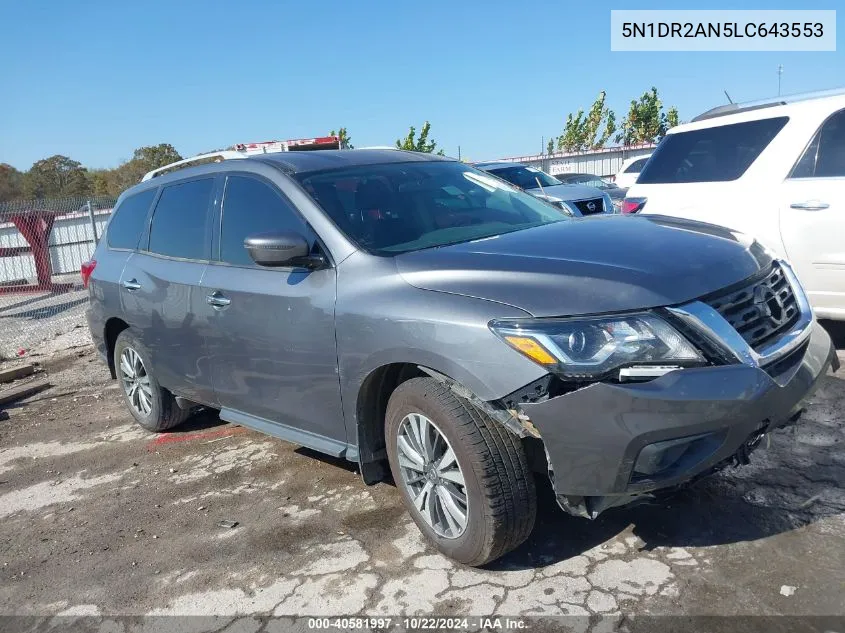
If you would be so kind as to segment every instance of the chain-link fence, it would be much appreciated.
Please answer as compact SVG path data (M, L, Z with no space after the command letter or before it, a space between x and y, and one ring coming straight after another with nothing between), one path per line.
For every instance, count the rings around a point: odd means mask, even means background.
M0 357L12 357L40 342L84 325L84 309L88 295L81 285L80 266L91 257L113 208L115 199L104 197L74 197L68 198L0 203Z

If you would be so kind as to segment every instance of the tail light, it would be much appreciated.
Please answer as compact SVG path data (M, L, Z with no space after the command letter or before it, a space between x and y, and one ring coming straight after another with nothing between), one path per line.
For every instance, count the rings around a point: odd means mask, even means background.
M633 198L626 198L622 201L621 208L621 214L635 214L642 210L647 200L646 198L631 197Z
M81 274L83 285L86 289L88 286L89 280L97 264L96 260L92 259L81 264Z

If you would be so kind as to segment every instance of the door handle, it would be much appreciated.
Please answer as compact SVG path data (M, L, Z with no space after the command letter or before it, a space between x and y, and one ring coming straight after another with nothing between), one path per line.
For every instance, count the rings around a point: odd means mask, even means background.
M141 285L135 278L131 278L133 279L123 281L122 284L125 289L131 292L141 289Z
M231 300L218 291L216 291L206 297L207 303L216 309L226 308L231 302Z
M830 205L827 203L815 200L810 201L793 203L790 206L791 209L814 211L827 209Z

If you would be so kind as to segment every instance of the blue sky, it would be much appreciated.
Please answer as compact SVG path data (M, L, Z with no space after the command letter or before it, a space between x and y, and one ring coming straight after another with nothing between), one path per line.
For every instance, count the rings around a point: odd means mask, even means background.
M0 160L25 170L38 159L60 152L90 167L111 167L130 157L135 147L169 141L185 156L244 141L315 136L346 125L356 146L391 144L411 126L430 119L433 137L448 154L480 159L539 152L542 138L560 133L567 112L588 107L602 88L621 119L630 100L654 84L667 105L678 106L683 121L724 100L724 89L738 102L777 94L777 65L784 64L783 93L845 86L845 52L840 35L836 53L610 53L610 8L803 8L798 0L710 4L706 2L498 1L313 0L306 2L247 0L236 2L180 0L176 2L0 0ZM841 1L817 0L811 9L842 9Z

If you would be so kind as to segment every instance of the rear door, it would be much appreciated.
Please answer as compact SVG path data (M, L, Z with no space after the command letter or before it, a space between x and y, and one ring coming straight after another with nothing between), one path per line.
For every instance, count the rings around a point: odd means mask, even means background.
M210 254L211 225L210 218L215 196L215 176L207 176L162 186L151 216L148 233L143 236L138 250L126 264L121 279L121 293L125 315L130 325L134 327L150 353L154 372L162 385L177 394L203 404L215 405L204 342L203 321L196 316L206 305L200 285Z
M287 230L301 233L316 250L321 248L314 232L276 185L265 179L249 173L230 173L226 178L220 222L215 222L215 261L210 264L202 283L204 319L210 324L208 344L214 387L223 417L331 454L341 455L346 447L346 435L341 406L334 324L336 277L334 267L317 270L287 267L266 268L255 265L243 245L245 237L258 233Z
M789 176L784 183L781 208L781 235L786 251L810 297L811 302L819 316L845 319L845 110L839 110L826 119L815 133Z

